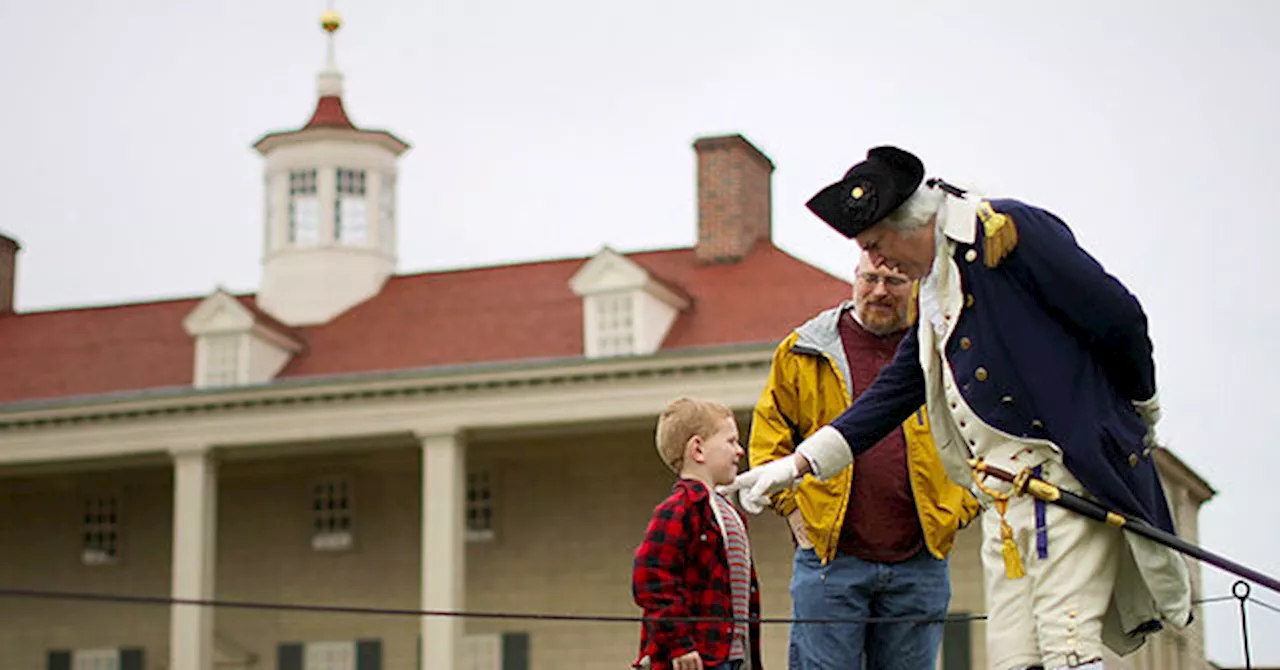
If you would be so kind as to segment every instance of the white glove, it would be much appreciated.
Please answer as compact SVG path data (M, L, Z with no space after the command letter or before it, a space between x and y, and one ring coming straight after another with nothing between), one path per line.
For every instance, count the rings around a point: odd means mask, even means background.
M768 463L739 474L731 484L718 488L719 493L726 496L735 491L739 491L739 500L744 510L752 514L758 514L770 504L770 496L774 493L790 488L799 477L798 470L795 459L803 457L798 455L791 455Z
M813 476L820 480L827 480L835 476L853 462L852 450L840 432L830 425L826 425L816 431L806 439L796 448L796 452L806 458L810 464Z
M842 435L830 425L821 428L799 445L794 454L740 474L733 483L718 490L724 495L739 490L739 500L744 510L757 515L770 504L769 497L773 494L791 487L800 479L797 459L805 459L813 476L821 480L830 479L852 463L852 452Z
M1149 448L1159 446L1155 428L1162 415L1158 392L1149 399L1144 401L1133 401L1133 406L1146 425L1148 429L1143 441L1145 446Z

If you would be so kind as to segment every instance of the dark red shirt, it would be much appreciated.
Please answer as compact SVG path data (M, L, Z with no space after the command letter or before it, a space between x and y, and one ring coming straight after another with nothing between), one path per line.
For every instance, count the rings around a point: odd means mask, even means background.
M885 563L901 562L917 554L925 544L909 479L905 437L900 426L873 447L856 458L853 470L852 489L838 544L838 551L869 561ZM839 332L849 364L853 400L869 387L883 367L891 361L906 331L880 337L866 331L847 310L838 321Z

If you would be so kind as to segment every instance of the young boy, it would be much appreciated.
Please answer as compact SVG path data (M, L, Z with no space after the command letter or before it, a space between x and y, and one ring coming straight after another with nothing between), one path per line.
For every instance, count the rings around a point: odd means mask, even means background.
M760 610L757 577L750 554L745 521L729 501L714 490L716 486L733 482L744 453L731 409L719 403L681 397L669 403L659 419L656 434L657 454L678 477L671 495L656 507L642 543L635 552L632 584L634 600L644 611L638 667L656 670L761 670L758 623L747 624L743 619L758 619ZM716 618L724 621L669 621L681 617Z

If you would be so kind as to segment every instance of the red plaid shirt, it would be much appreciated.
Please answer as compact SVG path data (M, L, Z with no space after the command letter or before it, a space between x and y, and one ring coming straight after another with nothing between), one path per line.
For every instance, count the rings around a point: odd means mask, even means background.
M732 640L733 612L729 568L721 531L713 512L707 486L695 480L680 479L673 485L673 494L656 507L642 543L635 552L632 585L635 602L642 608L646 619L660 619L672 617L704 617L725 618L723 622L646 621L641 628L640 657L649 656L653 670L670 670L672 659L697 650L706 668L727 661ZM762 670L759 641L760 625L754 621L749 626L753 670ZM757 620L760 615L759 591L755 567L752 561L749 616Z

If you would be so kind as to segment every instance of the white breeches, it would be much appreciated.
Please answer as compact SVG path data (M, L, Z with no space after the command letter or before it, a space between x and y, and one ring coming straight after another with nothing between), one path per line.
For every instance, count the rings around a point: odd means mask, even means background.
M1002 551L1000 515L993 505L982 514L983 543L981 552L988 605L987 642L991 669L996 670L1042 665L1045 669L1102 667L1089 663L1103 658L1102 620L1111 599L1124 541L1122 531L1050 504L1042 504L1042 529L1038 538L1036 501L1026 494L1010 500L1005 518L1012 528L1026 576L1011 580L1006 575ZM1081 484L1056 460L1043 463L1041 477L1070 492L1081 493ZM993 490L1005 492L1009 488L988 483Z

